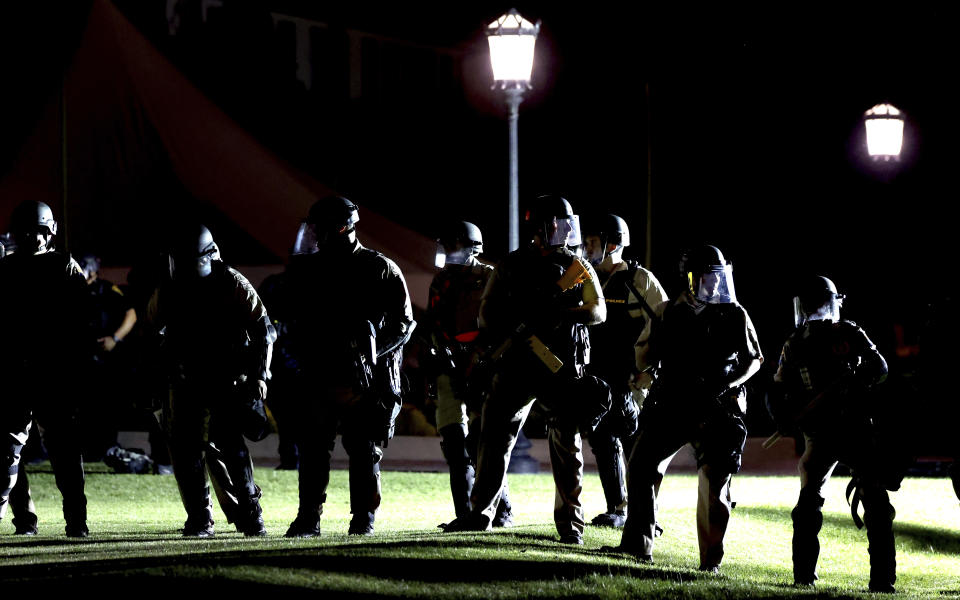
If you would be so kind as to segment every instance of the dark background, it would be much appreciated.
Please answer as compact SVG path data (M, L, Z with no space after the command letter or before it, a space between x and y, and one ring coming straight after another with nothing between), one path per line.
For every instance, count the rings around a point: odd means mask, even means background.
M652 148L653 270L673 294L679 249L704 242L718 245L734 264L739 297L754 318L770 370L792 325L790 300L798 277L811 272L829 275L849 297L844 315L863 324L899 373L909 373L928 306L953 293L955 169L958 122L954 89L958 48L954 14L922 7L878 12L809 5L754 11L687 6L671 11L603 3L520 2L516 6L527 18L542 20L532 84L520 115L520 202L542 192L561 192L583 216L608 211L622 215L633 228L634 255L643 259L648 145ZM186 2L178 36L168 35L163 0L118 0L114 3L207 95L266 146L297 167L360 203L432 238L453 217L474 221L484 232L489 259L505 254L507 179L507 128L502 100L493 90L482 27L511 6L494 3L329 3L298 1L225 2L204 24L196 16L199 2ZM83 28L86 2L32 2L5 8L2 41L4 84L0 173L6 172L51 94ZM334 34L314 56L327 77L308 91L295 78L296 63L290 34L272 24L271 11L327 22ZM904 154L899 162L875 163L867 159L861 114L878 102L891 102L907 114ZM389 40L363 56L379 66L358 99L346 94L347 73L336 31L365 30ZM260 262L283 261L253 248L233 255ZM151 223L131 224L148 232Z

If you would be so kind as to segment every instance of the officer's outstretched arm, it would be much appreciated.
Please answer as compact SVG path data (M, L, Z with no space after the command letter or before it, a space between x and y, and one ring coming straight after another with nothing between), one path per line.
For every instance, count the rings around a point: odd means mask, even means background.
M577 260L582 262L588 273L582 282L582 304L569 310L573 321L589 325L594 325L605 322L606 316L606 305L597 275L590 263L577 258Z

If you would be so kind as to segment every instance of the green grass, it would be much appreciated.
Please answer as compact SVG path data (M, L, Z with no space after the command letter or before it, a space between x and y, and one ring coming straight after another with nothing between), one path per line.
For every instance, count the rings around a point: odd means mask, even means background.
M844 478L837 478L829 485L819 573L821 580L815 590L793 588L790 555L790 513L799 484L796 477L737 477L733 489L738 504L729 527L722 575L699 574L694 517L696 478L686 474L667 475L661 493L661 521L667 532L657 543L654 566L639 565L626 556L600 554L599 546L619 543L618 531L587 526L584 548L559 546L552 521L553 485L549 474L510 477L517 526L505 532L449 535L440 533L435 525L452 517L445 474L388 472L383 473L384 500L374 537L357 539L345 536L349 515L346 471L334 472L323 524L323 538L291 541L281 536L296 513L297 473L257 470L269 537L247 540L230 529L218 511L218 536L211 540L183 540L177 532L184 519L173 477L97 474L87 476L91 537L82 541L65 539L58 495L49 472L30 474L40 518L40 537L15 537L7 519L0 526L0 580L4 594L20 585L33 592L75 592L91 588L108 594L179 593L204 594L281 592L285 595L321 591L338 595L377 595L402 597L508 598L585 597L750 598L792 596L866 597L868 562L865 532L854 529L843 495ZM960 508L947 480L910 478L892 498L897 509L898 586L901 595L934 598L960 597ZM589 474L585 480L584 503L588 520L604 507L598 478Z

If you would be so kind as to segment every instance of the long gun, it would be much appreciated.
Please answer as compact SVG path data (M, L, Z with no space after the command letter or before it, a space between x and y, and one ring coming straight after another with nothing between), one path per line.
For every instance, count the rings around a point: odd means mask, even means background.
M530 332L531 328L527 321L520 323L509 337L490 355L491 361L496 362L518 342L523 343L528 346L537 358L541 360L551 372L556 373L562 368L563 363L538 336ZM592 279L590 272L579 260L574 260L556 283L562 293L584 282Z

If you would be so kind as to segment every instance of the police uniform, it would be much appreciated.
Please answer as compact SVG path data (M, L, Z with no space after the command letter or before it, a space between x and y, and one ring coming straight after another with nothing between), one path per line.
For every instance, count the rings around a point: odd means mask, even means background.
M87 285L88 337L86 348L89 359L87 366L94 376L89 378L98 382L99 392L92 396L96 400L86 403L83 412L84 421L91 432L88 436L86 447L90 450L87 460L97 459L103 456L107 449L117 444L118 421L127 408L120 403L126 399L121 392L127 382L122 367L122 358L116 354L124 351L118 347L109 352L103 351L96 342L101 338L112 337L119 328L132 305L121 289L112 282L98 278Z
M323 251L297 257L287 269L290 305L287 345L299 363L297 389L305 391L297 409L297 443L300 452L298 516L286 534L291 537L319 535L319 522L329 483L330 461L338 431L342 433L342 443L349 457L351 533L370 534L381 499L379 463L383 445L392 435L393 422L400 408L400 368L403 347L414 326L412 308L406 284L398 266L379 252L365 248L357 239L346 239ZM354 216L356 209L350 202Z
M436 427L442 438L441 448L450 470L450 483L457 517L465 516L470 509L469 497L473 486L476 451L467 440L477 440L468 426L480 410L476 402L467 402L467 370L473 362L479 330L478 319L481 295L494 268L470 256L464 264L448 264L432 279L425 319L428 325L436 394Z
M163 354L172 371L170 396L164 408L174 472L187 516L185 535L212 535L212 505L204 471L205 464L210 467L216 480L222 508L229 519L246 535L262 535L262 512L259 505L260 491L253 480L253 467L244 438L245 405L252 393L247 387L257 380L266 380L269 376L270 348L274 338L265 307L253 287L242 274L218 260L213 260L208 276L172 280L161 285L150 300L146 315L155 328L164 330Z
M481 307L481 326L486 328L491 340L507 340L504 344L509 346L497 363L491 392L483 407L479 458L469 520L454 523L448 530L489 528L495 514L498 500L506 479L508 461L520 430L535 400L539 401L551 425L548 439L556 489L554 520L563 542L581 543L584 524L580 493L582 488L583 460L580 431L590 431L609 407L609 387L583 371L589 360L588 324L603 321L603 295L592 266L561 246L544 254L539 247L532 245L513 252L499 264L487 284ZM575 262L585 274L585 278L574 286L563 289L557 283ZM556 372L546 366L543 346L562 364ZM575 319L577 308L598 307L582 313L581 322ZM541 348L539 359L534 348ZM518 327L525 332L517 336Z
M36 531L36 516L25 479L18 484L20 453L27 440L33 417L43 426L57 485L63 497L63 510L68 536L82 537L87 535L83 468L75 396L67 386L77 378L77 356L81 355L84 330L84 316L81 311L86 284L80 267L71 257L49 250L40 254L17 253L0 259L0 324L3 339L10 341L11 354L0 366L0 377L5 382L4 409L0 417L4 439L0 454L0 519L5 515L8 501L14 502L14 520L18 533Z
M613 401L611 409L588 439L597 461L599 475L604 493L608 518L627 515L626 469L623 443L632 441L637 426L636 411L648 390L632 390L629 381L635 370L635 345L652 313L653 309L667 300L666 292L653 274L633 260L617 263L617 269L609 274L600 273L607 312L605 323L592 326L590 330L591 356L589 372L610 384Z
M899 488L899 476L889 471L892 462L884 460L885 452L874 431L872 420L872 402L868 393L869 388L883 380L888 372L886 362L862 329L850 321L811 320L799 327L784 344L775 381L784 384L785 395L778 420L785 431L797 425L803 434L806 446L799 463L801 486L798 502L792 513L794 529L792 546L795 582L813 585L820 548L818 535L823 523L824 488L839 460L853 469L856 498L863 503L871 566L870 589L876 591L892 591L896 577L895 548L892 527L894 512L886 490Z
M628 462L628 490L629 510L620 548L646 559L652 559L657 518L656 487L672 457L687 443L691 443L695 451L699 476L697 512L697 527L701 570L717 570L723 557L723 539L729 519L731 506L729 487L731 476L739 470L746 432L742 417L746 408L744 386L728 388L729 378L745 370L750 376L759 366L762 356L755 329L745 309L735 302L713 303L700 301L689 288L671 302L666 302L655 308L656 320L650 320L638 342L638 370L657 368L657 377L641 414L641 428Z

